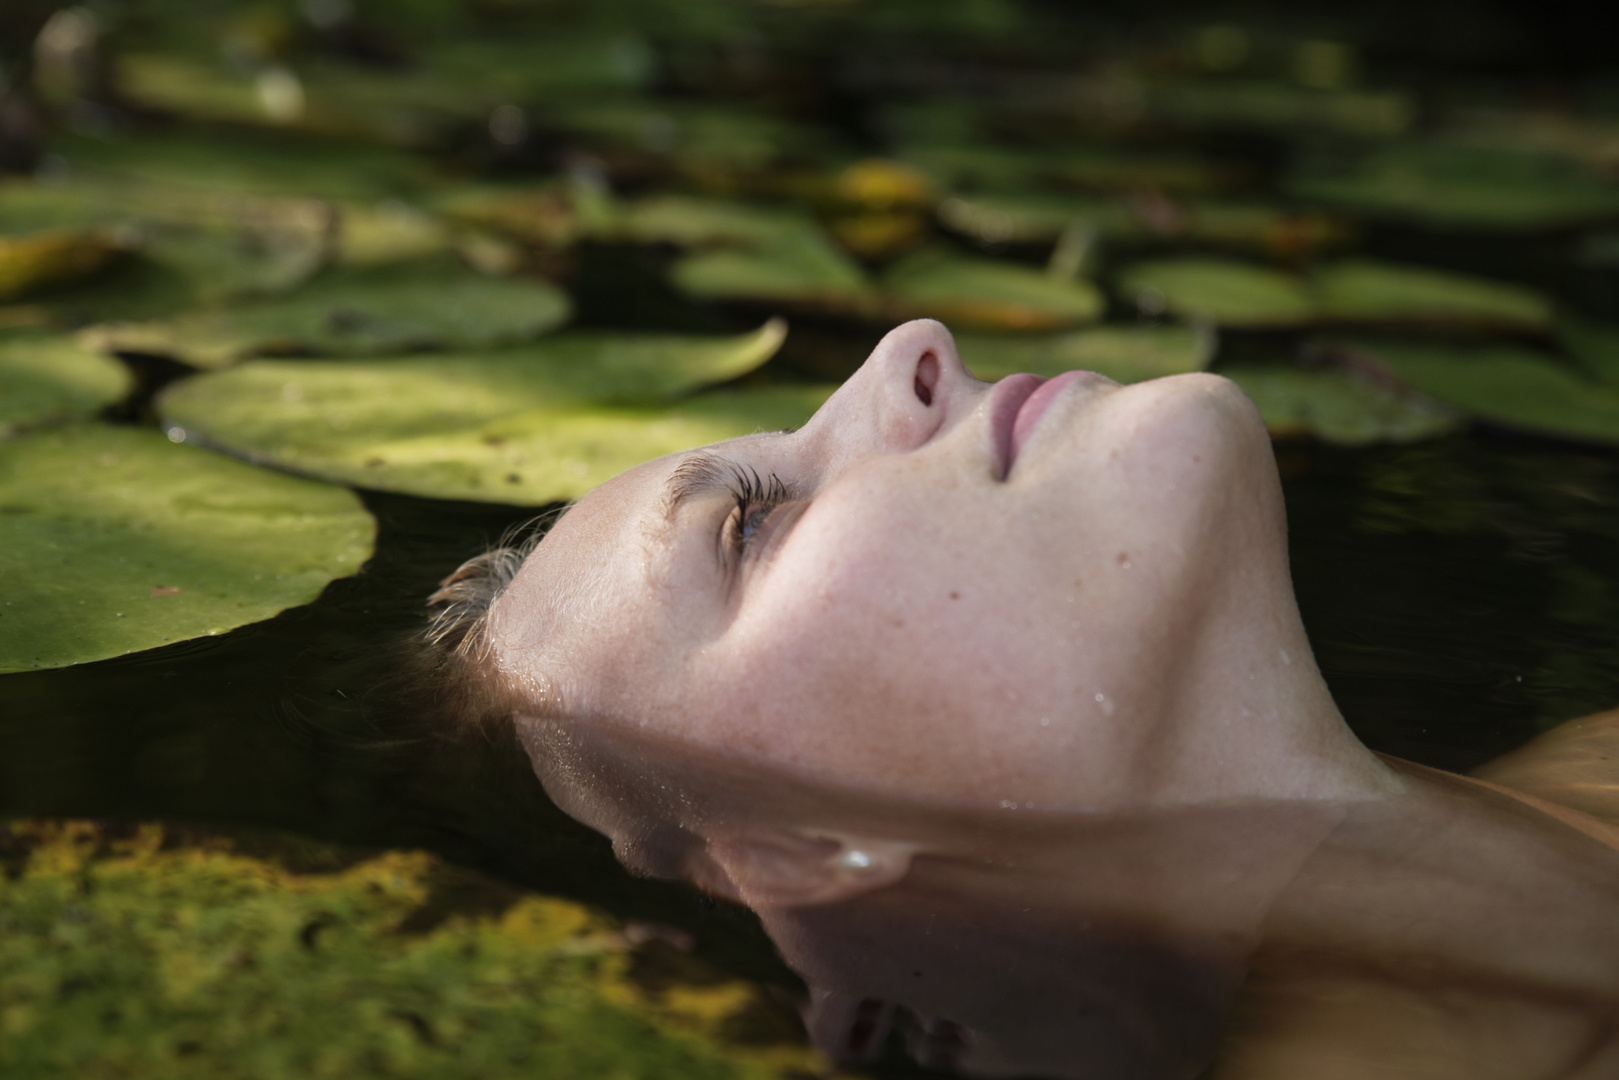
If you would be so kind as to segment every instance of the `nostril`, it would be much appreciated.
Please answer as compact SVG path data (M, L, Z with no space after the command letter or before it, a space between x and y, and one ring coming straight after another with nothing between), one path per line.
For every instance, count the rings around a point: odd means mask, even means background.
M938 357L930 351L923 354L918 363L913 384L916 397L925 406L931 406L939 377L940 369Z

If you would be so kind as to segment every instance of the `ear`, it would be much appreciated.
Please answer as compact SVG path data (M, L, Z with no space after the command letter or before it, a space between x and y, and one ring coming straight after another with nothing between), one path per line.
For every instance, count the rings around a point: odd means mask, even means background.
M841 836L805 836L775 830L711 836L705 854L709 864L722 870L731 888L714 890L733 895L754 909L773 909L831 903L896 883L906 875L916 848L915 844Z

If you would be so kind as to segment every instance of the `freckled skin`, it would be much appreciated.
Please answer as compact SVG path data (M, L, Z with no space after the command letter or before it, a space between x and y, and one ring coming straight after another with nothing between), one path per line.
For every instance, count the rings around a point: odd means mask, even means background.
M1312 663L1285 664L1279 656L1310 657L1288 580L1280 491L1267 435L1251 403L1228 381L1202 373L1122 387L1096 375L1063 387L1006 470L992 425L991 386L968 375L942 325L922 320L896 328L803 429L720 444L727 456L794 489L798 502L773 512L792 521L732 583L717 575L715 554L729 496L690 507L669 531L656 522L662 486L682 455L647 463L596 489L565 516L525 565L493 614L494 647L504 671L522 680L544 675L573 712L662 733L848 783L992 805L1007 799L1078 809L1167 804L1253 792L1328 797L1397 783L1347 732Z

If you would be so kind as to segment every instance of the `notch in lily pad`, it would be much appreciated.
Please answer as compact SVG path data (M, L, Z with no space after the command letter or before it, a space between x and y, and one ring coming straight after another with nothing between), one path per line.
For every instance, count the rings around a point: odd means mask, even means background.
M0 606L0 671L20 671L88 662L230 630L314 600L330 581L356 572L372 552L375 524L352 491L273 472L172 442L156 431L94 424L74 424L20 434L0 444Z

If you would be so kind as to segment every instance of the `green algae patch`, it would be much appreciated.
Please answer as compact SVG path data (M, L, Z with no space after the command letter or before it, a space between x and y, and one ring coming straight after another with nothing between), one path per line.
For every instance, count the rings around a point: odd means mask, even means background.
M578 496L611 476L649 458L736 435L802 424L828 394L827 388L773 388L706 394L672 405L666 403L703 385L731 380L763 364L780 346L786 327L774 320L749 335L719 337L573 332L500 352L363 361L256 361L178 384L163 394L158 406L173 432L258 460L341 482L418 495L537 505Z
M375 524L351 491L261 470L168 440L154 431L89 424L27 432L0 443L0 672L84 663L228 630L313 600L332 579L356 572L371 553Z
M170 356L201 368L219 368L253 355L376 355L428 349L479 348L535 337L562 324L572 312L567 296L544 281L495 278L453 268L428 267L332 275L318 278L296 294L237 307L196 311L159 321L109 324L85 330L83 340L93 348Z
M443 885L472 877L422 853L392 852L358 860L346 851L295 860L251 856L220 839L148 826L120 830L81 822L13 823L0 836L0 1071L9 1077L277 1078L613 1076L739 1080L827 1072L815 1054L783 1037L745 1042L729 1037L772 1009L759 987L720 977L648 987L635 979L636 951L622 927L582 905L483 884L483 912L433 911Z
M1278 437L1312 436L1326 442L1347 446L1413 442L1450 433L1460 428L1463 418L1454 410L1425 397L1350 371L1292 369L1283 367L1233 366L1219 372L1233 381L1255 402L1271 434Z
M1145 313L1165 312L1182 318L1210 321L1223 326L1259 329L1299 326L1315 317L1315 301L1305 284L1290 274L1240 261L1202 257L1188 257L1147 261L1127 267L1119 277L1119 290Z
M1322 318L1351 321L1399 323L1425 323L1526 331L1542 330L1552 322L1552 308L1547 298L1527 287L1426 268L1359 259L1339 261L1318 271L1313 280Z
M0 335L0 438L21 428L71 419L87 418L104 407L124 398L134 386L130 372L120 362L85 349L69 338L39 334Z
M1104 298L1092 283L1049 275L1037 269L1009 262L959 256L936 250L925 250L904 258L889 269L881 281L888 298L885 307L897 317L930 317L967 328L998 329L1056 329L1096 321L1104 306Z
M1619 444L1619 389L1596 381L1543 353L1525 347L1496 345L1473 347L1401 342L1377 342L1353 346L1412 388L1491 423L1538 434Z
M956 345L965 365L980 379L992 381L1017 372L1028 372L1049 377L1069 370L1093 370L1123 384L1204 369L1213 357L1216 336L1204 329L1181 326L1118 327L1107 326L1048 336L967 334L956 335Z

